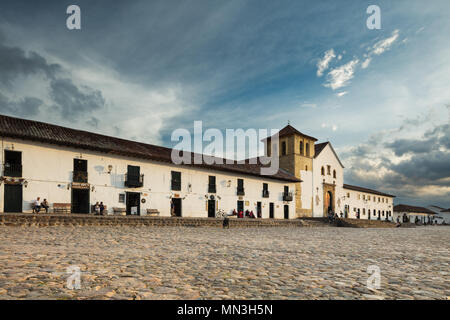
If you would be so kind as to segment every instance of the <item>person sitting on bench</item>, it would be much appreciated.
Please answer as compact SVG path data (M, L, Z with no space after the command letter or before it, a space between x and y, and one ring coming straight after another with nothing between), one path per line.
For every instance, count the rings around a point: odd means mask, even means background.
M37 200L34 201L33 208L33 213L39 213L40 209L40 197L37 197Z
M49 205L47 200L45 199L44 199L41 204L41 207L44 208L46 213L48 213Z

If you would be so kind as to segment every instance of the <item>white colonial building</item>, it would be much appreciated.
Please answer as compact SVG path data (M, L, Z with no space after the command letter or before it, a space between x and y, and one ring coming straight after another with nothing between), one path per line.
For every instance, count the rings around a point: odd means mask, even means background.
M158 211L161 216L206 217L214 217L219 208L230 214L234 210L252 211L263 218L291 219L296 217L295 204L291 196L299 179L282 170L271 176L261 176L260 171L261 165L253 164L174 165L171 160L172 149L110 137L29 120L0 116L0 134L2 141L2 162L3 166L0 191L0 212L32 212L32 202L38 197L45 199L50 203L50 209L56 205L68 205L74 213L92 213L92 205L98 202L103 202L109 213L124 211L128 214L144 215L148 212Z
M438 206L433 205L426 207L435 213L434 220L436 224L445 224L449 225L450 223L450 208L446 209Z
M248 159L245 163L219 164L174 164L171 159L173 149L71 129L50 124L0 115L1 161L3 168L0 180L0 212L32 212L32 202L38 197L49 201L50 209L64 207L75 213L91 213L93 204L100 202L107 206L108 213L144 214L157 212L162 216L203 217L214 217L219 209L229 213L249 210L261 218L293 219L299 217L323 217L332 211L350 218L375 219L392 218L393 196L374 190L344 184L344 168L330 142L316 144L317 139L302 133L289 125L279 131L279 159L280 169L273 175L262 175L260 161L253 165ZM265 139L267 156L271 153L270 137ZM195 156L188 152L191 159Z
M394 206L394 221L398 221L404 223L413 223L428 224L435 220L436 213L426 208L422 207L407 205L403 204L399 204Z
M393 203L395 196L380 192L375 190L344 184L343 188L344 192L344 213L346 217L373 220L385 220L394 221L393 210L394 205Z

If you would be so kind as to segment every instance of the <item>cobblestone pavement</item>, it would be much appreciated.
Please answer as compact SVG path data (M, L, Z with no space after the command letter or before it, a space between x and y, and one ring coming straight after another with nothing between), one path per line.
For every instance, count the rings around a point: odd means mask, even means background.
M450 299L450 227L424 227L409 229L292 228L259 228L235 229L172 227L58 227L0 227L0 299L236 299ZM379 266L381 273L381 289L369 290L367 286L368 273L367 269L371 265ZM78 266L81 270L81 289L67 289L68 266Z

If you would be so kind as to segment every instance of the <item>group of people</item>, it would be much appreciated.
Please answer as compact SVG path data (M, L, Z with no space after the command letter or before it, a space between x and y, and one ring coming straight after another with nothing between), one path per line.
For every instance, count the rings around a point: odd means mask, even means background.
M234 209L232 214L233 216L237 216L237 218L242 218L246 217L251 218L256 218L256 217L253 211L246 210L245 212L241 210L238 212ZM259 211L257 214L258 219L259 218L261 218L261 214Z
M43 199L42 203L40 200L40 197L36 197L38 198L33 202L33 213L37 213L36 214L40 212L41 208L45 209L45 212L48 213L49 205L47 199Z
M344 217L344 213L341 211L339 215L335 212L334 212L331 210L329 210L328 213L328 218L330 222L334 222L333 221L338 219L340 217L342 220ZM358 217L357 217L358 219L360 218Z
M97 215L103 215L104 213L105 207L103 203L104 202L96 202L96 204L94 206L94 214Z

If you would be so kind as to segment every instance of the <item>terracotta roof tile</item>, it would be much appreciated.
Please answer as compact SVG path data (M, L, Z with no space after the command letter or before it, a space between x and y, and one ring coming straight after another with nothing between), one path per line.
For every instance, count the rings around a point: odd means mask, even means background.
M97 151L113 155L119 155L145 159L172 163L171 157L172 149L164 147L132 141L103 135L85 131L68 128L52 124L0 115L0 135L6 137L22 139L88 150ZM253 164L246 163L242 164L235 161L231 164L225 164L226 159L216 158L224 161L223 164L208 164L203 162L200 164L187 164L183 166L191 166L250 175L271 179L282 180L292 182L299 182L300 180L291 174L281 169L274 175L269 176L260 174L260 171L263 166L261 163ZM194 159L194 154L190 153L192 159Z
M423 207L413 206L403 204L399 204L394 206L394 212L402 212L419 213L432 214L436 214L436 213L428 209Z
M288 125L286 126L278 132L279 136L280 137L292 134L297 134L303 136L312 140L316 141L319 140L311 136L305 134L299 131L290 125ZM261 141L268 139L266 138Z
M344 189L347 189L356 191L369 193L378 195L383 196L390 197L394 197L396 196L392 195L375 190L362 187L345 184L343 185Z

